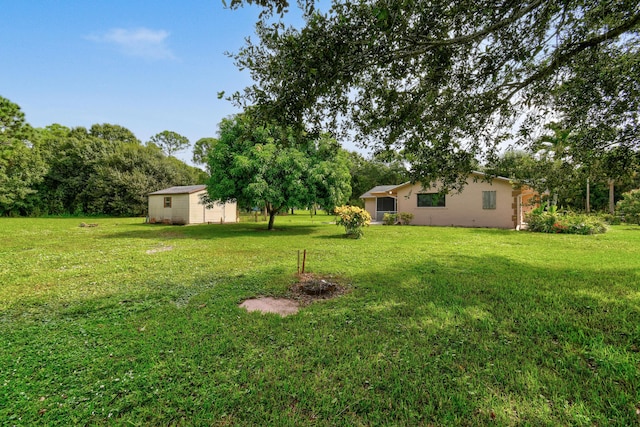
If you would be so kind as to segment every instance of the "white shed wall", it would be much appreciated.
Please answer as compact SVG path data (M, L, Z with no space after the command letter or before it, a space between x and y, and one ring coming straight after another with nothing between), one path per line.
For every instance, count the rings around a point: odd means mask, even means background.
M212 223L234 223L238 221L236 207L236 203L215 204L212 208L208 208L204 205L200 203L200 196L206 192L202 191L189 194L173 194L149 195L149 221L153 223L159 223L166 222L174 224L189 224ZM171 208L164 208L164 201L165 197L172 197L172 204Z

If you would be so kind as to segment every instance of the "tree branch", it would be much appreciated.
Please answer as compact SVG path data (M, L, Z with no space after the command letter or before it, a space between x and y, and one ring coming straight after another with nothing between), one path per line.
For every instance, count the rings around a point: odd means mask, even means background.
M640 22L640 13L634 15L631 19L601 35L584 41L575 45L564 52L559 54L545 67L539 70L520 83L516 84L514 88L503 100L505 102L512 98L518 92L529 85L550 75L556 70L566 63L577 54L589 48L595 47L607 40L615 38L621 35L635 26Z
M444 40L434 39L426 40L416 43L420 46L428 47L439 46L447 46L461 44L465 44L482 38L487 35L507 26L515 22L542 4L543 0L535 0L530 5L511 16L472 34L462 36Z

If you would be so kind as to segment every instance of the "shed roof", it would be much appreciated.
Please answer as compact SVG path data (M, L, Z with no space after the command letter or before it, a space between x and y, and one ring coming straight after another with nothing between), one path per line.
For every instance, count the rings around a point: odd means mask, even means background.
M150 195L165 195L186 194L190 194L204 190L206 190L206 185L193 185L189 186L176 186L154 192L148 194Z

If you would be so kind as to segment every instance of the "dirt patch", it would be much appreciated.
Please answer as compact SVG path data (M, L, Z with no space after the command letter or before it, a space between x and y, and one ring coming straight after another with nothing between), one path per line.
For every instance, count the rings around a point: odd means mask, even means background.
M247 309L247 311L259 311L263 313L275 313L285 317L285 316L297 313L299 309L299 303L293 300L282 298L261 297L263 298L259 298L246 300L240 304L240 307Z
M146 253L148 254L152 254L160 252L169 251L173 250L173 247L171 246L163 246L158 248L147 250Z
M340 283L336 277L329 275L302 274L298 275L299 281L289 288L289 298L278 298L264 297L246 300L239 305L249 311L260 311L264 313L275 313L284 317L298 312L300 308L305 306L317 300L323 300L332 298L346 293L348 288Z
M299 281L290 288L291 299L297 300L303 305L307 305L314 301L334 298L347 292L348 287L342 284L339 278L331 275L320 275L307 273L298 275Z

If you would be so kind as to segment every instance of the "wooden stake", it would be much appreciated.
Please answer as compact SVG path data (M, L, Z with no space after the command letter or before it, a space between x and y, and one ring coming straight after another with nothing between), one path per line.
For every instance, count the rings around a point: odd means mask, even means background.
M303 258L302 269L302 273L303 275L305 271L306 255L306 248L303 253Z
M297 271L298 276L300 273L300 250L298 250L298 256Z

